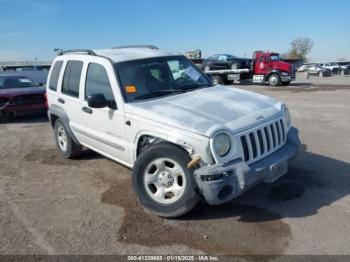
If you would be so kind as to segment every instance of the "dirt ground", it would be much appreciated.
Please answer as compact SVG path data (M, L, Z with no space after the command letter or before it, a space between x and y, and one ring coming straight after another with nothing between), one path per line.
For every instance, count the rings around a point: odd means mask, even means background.
M229 204L218 206L198 205L193 212L182 218L167 220L145 213L136 200L131 187L131 173L128 169L87 149L77 160L65 160L59 156L54 143L52 130L46 119L16 119L0 126L0 254L204 254L269 254L273 255L290 254L350 254L350 134L350 78L339 78L333 84L329 79L321 81L299 80L289 88L273 88L251 85L238 87L269 95L287 103L291 112L294 125L299 129L303 145L299 156L291 165L287 175L274 184L260 184Z

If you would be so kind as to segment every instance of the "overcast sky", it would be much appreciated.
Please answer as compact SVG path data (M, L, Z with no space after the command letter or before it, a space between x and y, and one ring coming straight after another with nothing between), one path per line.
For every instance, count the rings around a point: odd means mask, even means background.
M51 60L54 56L53 48L103 48L122 45L137 44L154 44L163 49L182 52L195 49L202 49L204 57L216 53L228 53L238 56L250 56L254 50L268 50L282 53L288 51L290 41L299 36L309 37L316 43L310 55L311 61L335 60L342 58L350 59L350 33L349 22L350 0L344 0L262 0L128 0L0 0L0 61L17 60L32 60L36 57L40 60Z

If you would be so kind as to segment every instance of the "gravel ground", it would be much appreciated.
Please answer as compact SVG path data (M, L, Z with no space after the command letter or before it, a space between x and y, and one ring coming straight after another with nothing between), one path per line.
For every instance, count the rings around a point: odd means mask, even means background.
M275 88L247 85L238 87L269 95L287 103L291 111L294 125L299 128L303 145L300 155L290 166L289 173L273 185L260 184L231 203L215 207L200 203L193 212L179 219L165 220L145 213L136 200L131 188L130 170L89 150L76 160L65 160L60 157L55 147L51 128L46 119L17 119L0 126L0 246L0 254L191 254L269 254L273 255L288 254L350 254L350 195L350 139L348 135L350 128L350 77L336 77L333 84L328 80L298 80L289 88Z

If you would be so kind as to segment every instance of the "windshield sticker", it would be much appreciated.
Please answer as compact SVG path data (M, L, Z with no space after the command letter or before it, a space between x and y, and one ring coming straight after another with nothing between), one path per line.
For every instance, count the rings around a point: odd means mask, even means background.
M31 80L27 79L19 79L20 82L25 83L31 83Z
M136 93L137 91L136 86L132 85L130 86L126 86L125 89L127 93Z
M195 81L199 81L198 80L201 75L198 71L195 70L192 66L188 66L185 71L185 74Z

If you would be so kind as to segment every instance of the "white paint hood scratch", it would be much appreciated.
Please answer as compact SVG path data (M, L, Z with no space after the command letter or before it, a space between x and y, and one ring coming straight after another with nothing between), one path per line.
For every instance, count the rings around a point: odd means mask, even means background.
M137 103L130 103L125 108L127 113L179 128L194 132L202 135L209 136L214 132L220 129L228 129L234 132L238 132L263 122L281 112L280 109L281 104L276 102L274 99L255 93L235 88L222 86L200 89L195 91L177 95L169 96Z

